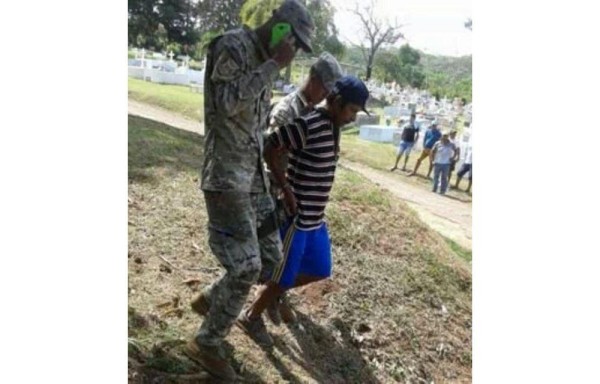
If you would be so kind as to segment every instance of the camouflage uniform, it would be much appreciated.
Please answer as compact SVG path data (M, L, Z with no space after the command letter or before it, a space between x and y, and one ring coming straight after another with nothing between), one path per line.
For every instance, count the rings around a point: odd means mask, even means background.
M196 340L201 345L214 346L219 345L225 337L242 309L252 285L262 276L267 276L282 258L280 238L274 226L270 233L259 236L261 226L273 218L274 202L268 193L269 182L262 164L263 137L262 132L267 124L267 114L270 102L272 81L279 69L278 64L268 56L254 31L246 27L223 34L211 42L208 52L205 79L205 156L202 173L201 187L204 192L208 215L209 246L226 271L221 278L206 288L204 292L211 304L209 313L199 330Z
M275 105L270 114L270 127L269 131L272 132L276 127L285 125L291 123L296 118L308 113L314 109L314 107L310 106L299 88L283 98Z

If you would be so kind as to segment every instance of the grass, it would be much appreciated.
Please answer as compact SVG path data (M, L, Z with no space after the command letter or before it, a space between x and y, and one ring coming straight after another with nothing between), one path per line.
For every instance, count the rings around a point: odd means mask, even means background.
M128 78L128 94L129 98L163 108L182 115L196 121L204 121L204 107L203 94L192 92L188 86L159 84L132 78Z
M445 240L450 247L455 253L456 255L470 263L472 260L472 251L465 248L461 246L452 240L448 238L444 237Z
M228 337L225 348L232 357L232 364L247 383L309 383L471 382L471 273L469 264L457 256L448 242L419 220L414 212L387 192L353 172L339 168L327 213L334 259L333 279L307 286L290 295L298 314L299 325L293 327L266 325L275 341L275 349L263 350L235 327ZM128 287L129 309L129 382L185 382L183 378L196 377L195 382L206 382L199 368L182 354L181 347L196 331L201 320L189 310L189 303L202 287L219 277L221 269L209 249L206 237L206 207L198 186L199 170L203 161L203 140L201 136L138 117L129 116L129 191L128 195L129 213Z

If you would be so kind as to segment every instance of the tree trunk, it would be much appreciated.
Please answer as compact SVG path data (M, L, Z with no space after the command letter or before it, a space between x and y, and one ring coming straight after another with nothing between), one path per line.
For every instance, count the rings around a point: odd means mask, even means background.
M365 81L368 81L371 77L373 64L374 58L374 54L370 54L368 58L367 68L366 77Z

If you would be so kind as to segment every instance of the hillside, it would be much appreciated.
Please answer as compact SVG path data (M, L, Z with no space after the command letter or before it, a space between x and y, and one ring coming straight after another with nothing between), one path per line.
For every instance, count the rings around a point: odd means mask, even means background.
M438 93L441 97L445 96L450 97L464 97L468 101L472 101L472 56L455 57L431 55L418 50L420 57L420 65L425 76L425 83L424 87L433 93ZM355 65L365 66L365 61L359 48L355 47L348 47L342 61ZM398 48L388 48L387 52L397 52Z
M309 286L291 296L301 321L294 327L267 325L275 341L274 349L263 350L235 327L229 335L227 349L232 353L235 369L245 382L264 383L340 383L437 382L467 383L471 381L471 273L469 264L455 254L441 237L422 223L406 205L353 172L340 168L327 213L334 253L334 272L332 280ZM199 326L201 320L189 310L189 302L200 289L222 272L208 248L206 237L206 213L203 198L198 189L198 173L202 159L202 136L145 119L129 116L129 250L128 254L129 286L129 379L131 383L208 382L198 366L184 356L180 348Z

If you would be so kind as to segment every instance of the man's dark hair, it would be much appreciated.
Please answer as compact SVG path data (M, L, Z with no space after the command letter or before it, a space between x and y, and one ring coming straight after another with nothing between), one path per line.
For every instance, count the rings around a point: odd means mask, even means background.
M340 101L341 103L341 107L343 108L349 103L345 99L338 94L333 92L329 94L326 99L328 104L332 105L335 101L335 99L339 96Z

